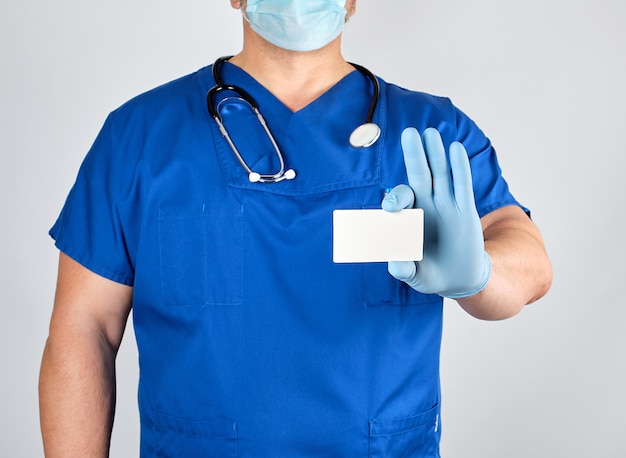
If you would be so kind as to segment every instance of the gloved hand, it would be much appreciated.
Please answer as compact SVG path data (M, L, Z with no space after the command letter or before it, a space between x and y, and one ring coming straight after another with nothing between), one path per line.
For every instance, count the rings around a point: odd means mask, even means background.
M432 127L423 131L423 142L415 128L406 128L401 139L409 185L399 185L387 194L382 203L382 209L392 212L414 207L424 209L424 259L418 262L397 261L389 262L388 269L391 275L424 294L434 293L451 298L462 298L476 294L486 286L491 274L491 261L485 250L481 224L475 204L469 160L465 149L460 142L453 142L449 147L450 165L446 158L444 146L439 132ZM450 175L451 170L454 180Z

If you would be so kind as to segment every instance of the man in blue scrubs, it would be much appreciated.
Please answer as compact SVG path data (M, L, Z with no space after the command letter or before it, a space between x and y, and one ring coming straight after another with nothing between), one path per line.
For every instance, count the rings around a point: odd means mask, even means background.
M241 87L255 99L296 178L275 183L252 182L206 109L206 93L215 83L211 66L138 96L110 114L79 171L78 178L51 233L61 251L57 294L41 371L40 394L42 429L47 457L107 456L115 402L115 357L131 307L139 352L140 378L141 456L194 457L438 457L440 433L439 355L443 296L455 299L468 313L485 320L509 318L546 293L551 281L551 268L538 230L513 196L501 175L494 149L477 125L447 99L406 90L380 80L380 98L374 118L383 134L371 147L360 149L349 145L350 132L362 122L372 97L372 82L343 59L339 44L344 21L354 13L356 1L230 0L243 13L244 49L218 67L224 83ZM425 209L424 259L419 262L336 264L332 263L332 212L336 209L382 208L393 213L412 206ZM240 152L254 168L269 168L262 131L239 100L222 96L216 102Z

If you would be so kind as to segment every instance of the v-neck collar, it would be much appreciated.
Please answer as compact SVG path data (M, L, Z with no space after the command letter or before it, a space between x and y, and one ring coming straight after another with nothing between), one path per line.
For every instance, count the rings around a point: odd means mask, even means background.
M297 111L292 110L270 91L247 72L240 67L228 62L221 63L221 73L224 84L232 84L238 86L246 87L247 92L252 94L256 93L261 95L260 99L271 100L273 107L277 107L284 112L282 115L288 115L291 117L296 117L314 109L317 105L325 103L327 99L332 98L341 93L343 87L349 84L352 79L360 76L360 73L355 69L343 77L319 96Z
M296 170L296 179L283 181L274 184L250 183L248 176L214 122L210 123L215 149L223 172L227 177L229 186L235 189L288 196L299 196L319 194L380 184L381 158L384 149L386 122L386 103L384 90L381 90L380 97L374 120L382 128L381 138L369 148L359 149L350 146L348 139L354 128L364 121L371 99L371 82L357 70L349 73L311 103L294 113L250 75L235 65L226 63L219 71L223 84L237 86L244 90L255 100L282 152L287 167ZM263 161L264 152L259 146L266 141L253 116L239 121L231 119L230 136L242 153L253 152L254 156L248 162ZM209 66L201 72L206 91L215 84Z

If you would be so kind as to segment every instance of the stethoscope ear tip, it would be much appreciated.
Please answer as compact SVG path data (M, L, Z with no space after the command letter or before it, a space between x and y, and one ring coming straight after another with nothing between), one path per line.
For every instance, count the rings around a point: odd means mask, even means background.
M296 173L292 168L287 170L276 175L272 176L263 176L256 172L250 172L248 175L249 182L254 183L261 182L270 183L274 183L279 182L283 180L291 180L296 177Z
M354 130L350 136L349 141L350 145L355 148L364 148L368 147L372 145L377 141L380 136L381 132L380 128L377 124L373 123L366 123L359 126Z

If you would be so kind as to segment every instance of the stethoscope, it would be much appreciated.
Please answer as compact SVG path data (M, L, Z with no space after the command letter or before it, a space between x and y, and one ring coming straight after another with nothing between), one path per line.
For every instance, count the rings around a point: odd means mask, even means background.
M225 56L217 59L213 65L212 70L215 86L208 91L207 98L207 105L209 113L217 124L220 131L240 163L246 171L250 182L274 183L295 178L296 174L293 169L286 169L283 155L256 103L255 99L240 87L224 84L220 77L219 72L221 65L233 56ZM238 99L242 100L249 105L265 132L273 147L279 162L279 170L273 174L263 174L253 171L246 162L234 143L224 125L219 110L220 106L226 99L222 100L216 105L213 101L214 96L221 91L230 91L235 93ZM381 131L378 125L373 122L374 113L379 99L380 87L376 76L364 67L351 63L358 71L369 78L372 83L374 91L370 104L365 123L357 127L352 133L349 138L350 145L355 148L365 148L374 144L380 136Z

